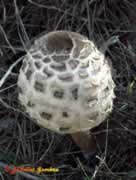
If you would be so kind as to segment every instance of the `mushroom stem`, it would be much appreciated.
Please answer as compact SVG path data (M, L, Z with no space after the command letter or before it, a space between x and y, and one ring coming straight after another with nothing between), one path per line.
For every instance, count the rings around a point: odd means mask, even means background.
M90 131L85 131L87 132L79 132L71 134L72 138L77 145L82 149L80 150L83 150L85 154L91 154L95 152L96 150L96 144L91 134L90 135Z

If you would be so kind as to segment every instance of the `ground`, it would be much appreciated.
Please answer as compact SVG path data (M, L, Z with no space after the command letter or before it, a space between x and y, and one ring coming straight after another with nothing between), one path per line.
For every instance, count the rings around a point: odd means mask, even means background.
M0 3L0 179L4 180L11 179L26 180L24 179L71 180L90 180L94 179L99 180L125 180L136 179L136 12L136 4L135 0L46 0L1 0ZM42 128L31 121L29 116L21 109L17 96L17 79L21 62L20 58L24 55L27 48L35 37L43 32L46 33L55 30L71 30L82 34L94 41L99 48L104 48L107 58L111 59L113 68L113 77L116 84L115 92L116 98L114 101L114 108L108 119L98 127L93 129L92 132L97 144L97 152L95 157L85 160L81 152L69 136L63 136ZM13 174L6 172L6 166L11 168L20 166L39 167L54 167L59 168L59 172L55 173L36 173L22 172ZM19 63L14 65L15 61ZM3 79L6 74L7 78Z

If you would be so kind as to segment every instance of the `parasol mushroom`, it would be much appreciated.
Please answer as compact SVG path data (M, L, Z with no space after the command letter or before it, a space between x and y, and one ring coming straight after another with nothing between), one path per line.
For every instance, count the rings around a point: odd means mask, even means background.
M103 53L98 50L94 43L84 36L74 32L66 31L55 31L43 35L36 39L34 41L24 58L22 66L20 70L18 79L19 99L21 103L25 108L28 113L38 125L61 134L70 134L78 146L86 153L90 153L95 151L95 144L89 130L97 126L104 121L111 111L113 106L114 90L115 85L112 78L111 65L105 57Z

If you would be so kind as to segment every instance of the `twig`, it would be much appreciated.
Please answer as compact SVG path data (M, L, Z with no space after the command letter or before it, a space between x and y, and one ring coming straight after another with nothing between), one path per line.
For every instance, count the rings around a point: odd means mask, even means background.
M106 130L107 128L106 134L106 138L105 149L104 156L106 160L108 146L108 138L109 130L108 132L109 124L109 120L107 118L107 127Z
M3 7L3 22L5 23L7 18L6 13L6 8L4 2L4 0L1 0L1 3Z
M39 3L37 3L32 0L27 0L28 2L34 5L40 7L38 8L43 8L48 9L55 10L62 13L65 13L70 16L72 16L74 15L69 12L68 13L68 9L66 13L66 10L63 10L57 7L48 5L44 5ZM77 20L79 17L81 21L82 20L84 22L86 22L86 18L85 18L81 16L82 17L74 16Z
M120 36L112 36L112 37L107 40L107 41L103 43L102 48L101 46L100 50L105 53L109 47L110 46L116 43L119 43L120 42L119 37Z
M79 165L82 170L84 174L87 178L89 180L90 179L85 170L80 160L79 159L78 157L77 160L79 164Z
M16 65L20 62L21 62L24 56L20 58L14 63L13 63L5 74L0 81L0 89L8 77L11 73L11 72Z
M63 12L64 14L65 11L61 9L54 6L45 5L38 3L37 3L32 0L28 0L28 2L41 8L52 9L52 10L56 10L60 12Z
M3 34L7 43L14 54L16 54L16 52L13 47L9 41L5 32L2 26L0 24L0 30Z
M19 110L13 107L12 107L2 100L1 96L0 98L0 104L1 104L8 109L11 109L16 112L21 112Z
M92 180L94 180L99 170L102 166L104 164L105 158L105 156L103 159L98 156L95 157L98 158L100 161L99 166L96 166L95 170L92 177Z
M104 165L105 165L105 166L110 173L110 174L115 175L109 168L106 163L105 161L106 157L105 156L102 158L98 156L95 157L100 160L99 166L96 166L95 170L92 177L92 180L94 180L100 168Z
M20 40L22 44L25 51L27 52L27 49L26 44L30 44L30 40L28 36L23 23L21 18L19 14L20 14L17 6L16 0L14 0L15 11L16 15L16 19L18 23L17 24L18 34L20 38Z
M91 21L90 14L91 16L90 11L89 1L87 0L86 1L86 6L87 10L88 22L88 27L89 35L89 39L93 38L91 36Z

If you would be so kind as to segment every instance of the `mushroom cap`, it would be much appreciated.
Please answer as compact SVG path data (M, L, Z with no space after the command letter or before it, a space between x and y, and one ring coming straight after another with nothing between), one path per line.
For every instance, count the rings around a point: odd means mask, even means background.
M56 31L43 35L36 39L34 41L24 58L23 63L20 69L18 80L18 86L19 92L18 96L21 103L25 108L27 112L38 125L62 134L79 132L80 131L86 131L98 125L105 120L109 113L112 111L115 85L112 79L111 67L108 61L102 52L100 52L92 41L88 40L88 38L77 33L66 31Z

